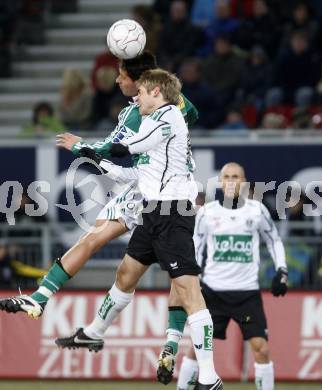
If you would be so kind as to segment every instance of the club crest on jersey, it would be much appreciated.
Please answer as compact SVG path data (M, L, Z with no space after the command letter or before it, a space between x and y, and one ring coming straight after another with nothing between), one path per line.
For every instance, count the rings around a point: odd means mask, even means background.
M249 229L253 227L253 225L254 221L251 219L247 219L246 222L247 229L248 227Z
M213 220L213 226L215 229L220 227L221 223L220 221L220 217L214 217Z

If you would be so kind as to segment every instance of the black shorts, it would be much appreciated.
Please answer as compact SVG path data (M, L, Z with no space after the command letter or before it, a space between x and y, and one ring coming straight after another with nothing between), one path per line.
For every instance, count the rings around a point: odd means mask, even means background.
M145 265L150 265L154 263L159 263L162 269L168 271L171 278L174 278L185 275L197 275L202 271L196 262L193 236L195 221L195 216L193 212L188 213L191 215L183 215L178 210L178 201L165 202L155 202L155 208L150 212L146 212L142 214L143 220L143 225L137 226L134 231L128 245L126 252L131 257ZM162 210L169 209L168 215L160 214L161 206L167 206ZM188 210L193 210L191 202L184 201Z
M226 329L230 320L233 319L239 326L243 335L243 339L247 340L253 337L260 337L268 339L266 317L264 312L261 294L259 290L247 291L214 291L204 284L202 284L202 292L208 309L212 317L214 328L214 338L221 339L226 339Z

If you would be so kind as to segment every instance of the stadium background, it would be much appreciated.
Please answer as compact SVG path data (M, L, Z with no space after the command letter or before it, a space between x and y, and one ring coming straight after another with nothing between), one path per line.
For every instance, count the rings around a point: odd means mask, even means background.
M56 256L60 255L75 242L81 231L69 212L54 205L66 203L66 172L73 158L68 152L56 150L54 135L65 130L90 139L102 139L115 124L116 114L127 103L114 86L116 61L106 52L105 37L108 26L120 18L135 17L147 30L148 48L156 52L160 65L176 72L184 82L184 93L199 107L200 119L191 133L194 154L198 167L196 177L203 185L210 200L213 192L207 180L216 176L221 166L228 161L236 161L244 165L250 182L276 182L275 187L265 195L264 201L271 211L286 245L291 290L286 298L275 300L266 292L265 301L269 322L273 360L277 363L277 379L321 382L322 378L322 262L321 217L304 216L303 205L312 203L305 188L310 181L322 181L321 146L322 101L321 92L322 3L318 1L206 0L197 1L107 0L1 0L0 5L0 178L1 187L0 242L0 287L4 296L11 290L34 288L38 279ZM53 338L89 321L95 310L96 301L113 281L114 271L124 251L126 239L121 239L102 249L53 301L62 317L60 323L55 322L55 306L36 324L22 316L0 315L0 378L46 378L146 379L155 377L152 362L162 344L166 314L166 295L160 291L168 287L167 276L156 267L151 268L139 286L149 292L140 295L133 307L114 328L113 345L107 347L104 355L105 363L93 361L84 353L54 355ZM218 347L217 359L228 356L217 363L224 377L238 381L252 378L252 364L246 349L233 327L231 339ZM78 205L91 198L93 207L83 215L90 224L101 206L106 200L105 184L85 167L81 167L74 185ZM49 209L45 215L29 217L25 206L35 203L28 196L28 187L36 180L46 180L50 185L50 191L44 193ZM269 288L274 269L264 247L260 278L262 288ZM302 193L297 201L283 186L284 181L298 181ZM279 221L278 210L283 209L283 199L276 197L277 189L288 192L286 218ZM152 311L145 323L134 323L142 304ZM18 385L14 382L0 382L1 390ZM13 191L8 181L21 183L22 187ZM84 310L73 311L71 301ZM157 314L162 317L157 323L150 320ZM22 336L27 330L30 336L27 342ZM52 386L38 382L39 388ZM158 388L155 384L147 384L148 388ZM121 388L132 388L128 382ZM7 221L14 215L14 224ZM20 382L24 389L28 382ZM52 333L47 328L52 323Z

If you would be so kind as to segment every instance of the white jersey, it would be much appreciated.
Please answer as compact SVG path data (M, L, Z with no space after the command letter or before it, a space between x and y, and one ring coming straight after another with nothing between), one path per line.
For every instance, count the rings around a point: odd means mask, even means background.
M141 154L137 164L138 180L138 184L140 191L146 200L178 200L189 199L194 201L197 194L197 187L189 168L191 164L191 157L189 133L181 111L176 106L168 104L158 109L143 120L138 133L121 142L128 146L131 154Z
M245 199L245 203L242 207L235 209L224 208L218 201L211 202L202 207L197 214L194 238L198 265L202 264L204 249L207 244L207 258L202 278L203 282L213 290L221 291L244 290L259 290L258 276L260 257L259 249L260 235L265 241L276 268L286 267L284 247L277 230L266 207L261 203L255 200Z

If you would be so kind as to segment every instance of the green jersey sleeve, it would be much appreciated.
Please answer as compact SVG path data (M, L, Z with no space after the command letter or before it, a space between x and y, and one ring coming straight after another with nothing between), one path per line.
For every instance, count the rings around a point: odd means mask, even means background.
M193 105L193 103L182 94L180 94L178 107L181 111L184 117L188 127L191 127L197 120L199 116L197 108Z
M130 105L123 109L120 113L118 117L118 124L108 137L101 141L97 141L93 143L89 143L84 141L81 141L72 146L72 151L77 157L79 154L79 150L83 147L88 147L95 150L99 153L105 158L110 158L110 153L109 153L112 143L120 142L124 138L126 138L131 136L138 132L142 119L139 110L138 106L134 104L130 104Z

